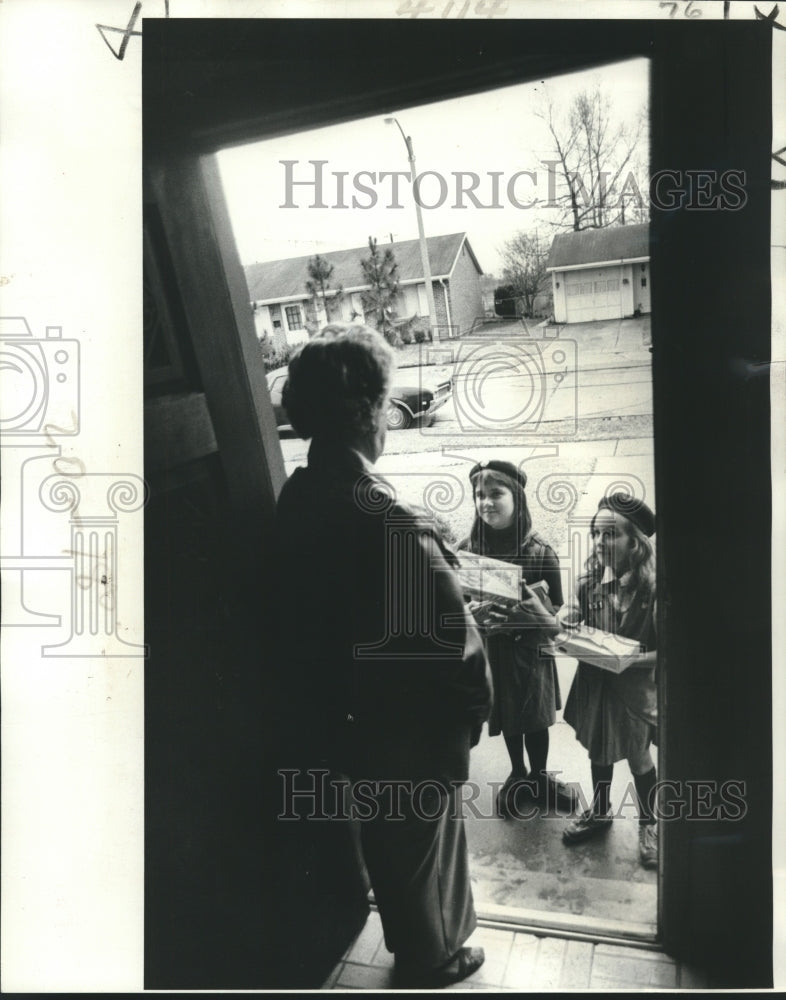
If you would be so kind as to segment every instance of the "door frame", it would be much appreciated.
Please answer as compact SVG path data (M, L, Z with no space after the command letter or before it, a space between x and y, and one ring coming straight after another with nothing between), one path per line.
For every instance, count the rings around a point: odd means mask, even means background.
M248 356L254 330L223 199L211 185L218 179L213 154L220 148L376 113L516 83L638 55L652 58L652 171L710 168L719 156L746 175L746 203L740 211L701 213L655 211L652 220L654 434L658 536L660 703L666 709L660 740L661 773L687 789L692 781L722 782L732 777L745 783L745 814L732 824L713 817L662 824L658 920L662 942L671 954L723 967L728 985L765 986L771 984L772 886L771 864L772 774L770 605L769 396L765 378L736 374L740 357L766 367L770 349L770 304L764 274L769 275L770 28L760 23L734 23L734 39L721 21L679 26L670 22L322 21L247 21L261 52L276 52L276 60L261 60L259 85L225 59L233 22L211 22L211 37L200 52L197 22L146 21L143 60L146 159L157 174L159 199L170 223L168 237L179 274L192 271L195 244L218 264L219 281L208 275L201 293L223 331L222 350L211 349L221 372L226 344L244 389L239 399L205 386L225 473L251 533L271 511L283 478L280 448L266 395L241 373L242 364L262 365ZM765 583L736 619L730 592L746 593L752 575ZM428 57L408 60L405 75L394 55L408 47ZM724 572L696 575L696 564L716 568L720 557ZM761 291L758 296L734 294L724 283ZM205 325L194 313L190 321L207 345ZM745 539L730 537L729 525L744 523ZM317 99L308 79L324 83ZM737 664L745 663L744 680L734 674Z

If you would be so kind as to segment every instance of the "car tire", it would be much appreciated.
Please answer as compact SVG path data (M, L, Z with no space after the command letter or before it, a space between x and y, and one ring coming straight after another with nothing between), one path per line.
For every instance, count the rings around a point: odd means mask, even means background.
M412 418L408 411L404 408L394 403L390 403L387 413L387 429L394 430L406 429L412 424Z

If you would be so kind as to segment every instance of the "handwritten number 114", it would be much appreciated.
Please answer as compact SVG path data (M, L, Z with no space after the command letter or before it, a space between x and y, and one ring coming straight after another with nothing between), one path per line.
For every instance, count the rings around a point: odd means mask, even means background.
M408 15L413 18L423 15L435 13L436 5L425 0L406 0L400 3L396 12L399 16ZM474 9L474 15L492 17L505 14L508 7L506 0L475 0ZM466 17L472 5L470 0L448 0L442 8L441 17L445 18L454 17L460 19Z

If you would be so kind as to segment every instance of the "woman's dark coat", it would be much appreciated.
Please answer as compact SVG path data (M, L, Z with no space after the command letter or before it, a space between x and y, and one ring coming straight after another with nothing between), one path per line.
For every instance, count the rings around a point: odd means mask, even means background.
M451 568L455 560L426 515L417 513L392 499L392 489L372 471L360 454L345 446L327 446L316 441L311 444L307 468L298 468L286 483L279 499L276 526L281 648L278 667L283 681L282 703L287 749L294 764L338 770L354 779L464 781L468 777L469 749L475 743L492 704L491 680L480 636L465 608L457 578Z

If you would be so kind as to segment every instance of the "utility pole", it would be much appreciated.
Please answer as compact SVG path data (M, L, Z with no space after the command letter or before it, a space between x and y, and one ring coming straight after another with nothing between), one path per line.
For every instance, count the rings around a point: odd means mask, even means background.
M439 342L439 335L437 327L435 307L429 258L422 217L421 208L416 189L416 166L413 146L411 138L405 134L398 120L394 117L388 117L384 119L386 124L396 124L404 140L407 149L413 194L415 202L420 248L429 314L429 324L433 342Z

